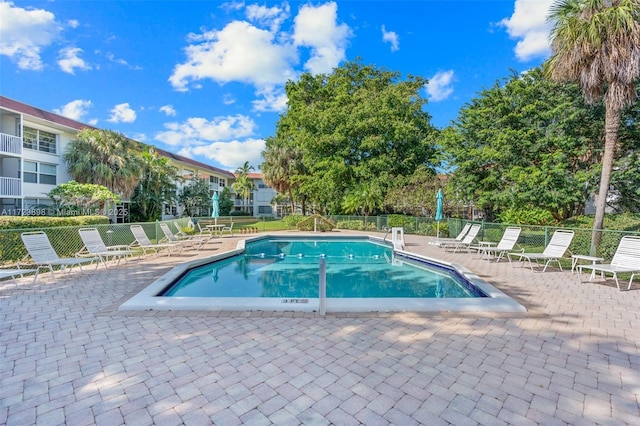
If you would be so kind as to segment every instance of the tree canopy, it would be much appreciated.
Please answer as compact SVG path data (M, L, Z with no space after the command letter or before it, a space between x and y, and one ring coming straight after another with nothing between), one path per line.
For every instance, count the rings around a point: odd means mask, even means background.
M502 210L512 208L538 207L548 211L558 220L581 213L586 201L597 185L604 116L602 105L585 106L577 85L556 83L546 78L540 67L521 75L514 72L510 78L498 82L462 108L454 125L442 133L442 145L450 156L448 163L452 169L451 186L455 189L459 199L485 209L491 219ZM624 142L633 139L634 127L631 120L622 130Z
M399 73L381 69L355 61L347 63L328 74L313 75L306 73L296 82L287 82L288 109L278 122L275 136L267 139L264 167L272 180L292 189L290 195L298 201L309 203L316 212L339 214L355 200L356 188L369 187L367 201L379 190L380 196L373 197L382 200L396 177L411 175L418 166L435 167L437 162L435 158L434 135L436 131L430 123L430 115L423 110L427 100L419 95L427 81L423 78L410 76L403 80ZM282 157L286 157L291 152L291 159L301 155L301 163L287 171L289 176L284 182L281 177L284 173L279 170ZM360 210L370 212L380 207L382 201L360 206Z

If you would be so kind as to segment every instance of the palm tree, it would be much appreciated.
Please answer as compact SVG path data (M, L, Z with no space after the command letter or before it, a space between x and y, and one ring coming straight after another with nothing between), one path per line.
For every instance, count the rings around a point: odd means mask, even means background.
M251 180L248 175L255 168L248 163L246 160L243 166L237 168L235 172L236 179L232 186L235 192L243 198L245 207L248 212L248 200L250 199L251 193L255 188L255 186Z
M294 192L296 185L293 180L302 168L302 155L301 151L295 148L287 148L283 146L269 146L269 140L267 143L267 149L262 153L265 160L261 167L265 182L279 193L287 193L292 213L295 212L295 201Z
M637 96L636 85L640 76L640 0L559 0L551 6L549 19L554 25L551 34L551 46L553 53L547 64L547 71L552 80L576 82L580 85L586 102L593 105L603 100L605 108L605 142L599 191L596 200L596 211L593 228L591 251L594 255L603 227L607 192L609 188L622 110L632 104Z
M131 212L133 221L146 221L157 220L161 218L163 205L165 203L172 203L176 197L176 181L178 178L178 168L171 164L168 158L159 156L153 147L146 147L140 158L142 169L142 176L131 198Z
M62 158L67 164L68 172L74 180L80 183L89 183L103 185L113 192L125 198L129 198L132 194L140 179L141 169L138 159L138 152L142 150L140 144L127 138L123 135L114 131L94 129L84 129L77 134L76 139L69 144Z

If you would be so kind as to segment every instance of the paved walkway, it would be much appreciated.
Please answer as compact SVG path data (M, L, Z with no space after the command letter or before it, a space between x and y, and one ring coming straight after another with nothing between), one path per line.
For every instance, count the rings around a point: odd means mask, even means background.
M574 274L555 271L541 273L476 259L467 254L449 254L427 244L424 237L407 236L408 250L463 264L529 308L526 314L425 314L407 313L326 315L259 312L117 312L117 306L178 262L195 257L149 257L114 268L52 281L47 274L34 285L28 277L15 286L11 281L0 283L0 424L15 425L176 425L237 424L260 425L415 425L483 425L640 424L640 283L628 291L618 291L612 282L579 284ZM225 238L196 255L203 256L234 246L239 237Z

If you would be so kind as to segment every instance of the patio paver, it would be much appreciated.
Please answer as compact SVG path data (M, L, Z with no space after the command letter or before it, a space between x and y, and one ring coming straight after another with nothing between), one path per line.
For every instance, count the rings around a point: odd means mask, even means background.
M541 273L478 259L466 253L449 253L428 244L425 237L406 235L407 250L461 264L526 306L529 312L513 314L471 313L404 313L328 314L325 318L313 313L235 312L118 312L117 306L179 262L194 259L195 254L186 250L179 256L150 256L113 267L53 281L44 273L34 285L31 277L0 283L0 424L14 425L37 424L163 424L278 424L403 424L640 424L640 284L635 283L631 291L618 291L614 282L580 284L575 274L553 270ZM240 237L224 237L197 254L203 257L234 246Z

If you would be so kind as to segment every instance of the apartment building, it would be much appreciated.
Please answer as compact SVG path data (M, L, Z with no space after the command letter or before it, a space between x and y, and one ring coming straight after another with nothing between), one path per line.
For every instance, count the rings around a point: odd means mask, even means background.
M54 203L46 195L59 184L67 182L71 179L62 160L62 155L69 144L81 129L94 127L0 95L0 215L39 215ZM180 170L185 182L178 185L184 185L196 177L209 181L211 193L221 191L226 186L231 186L235 178L233 173L163 150L155 148L160 155L167 157ZM260 177L255 177L257 191L251 201L257 204L248 208L256 215L266 215L267 207L276 192L266 188ZM127 222L128 204L126 200L115 212L113 220L119 222ZM166 205L165 210L165 217L181 216L182 211L178 205ZM235 208L247 208L242 203Z
M268 186L264 182L262 173L248 173L248 177L252 181L254 188L249 199L247 200L243 199L240 195L236 195L234 202L234 211L241 211L248 212L255 217L264 217L262 216L276 217L276 212L272 205L274 197L276 196L277 192Z

